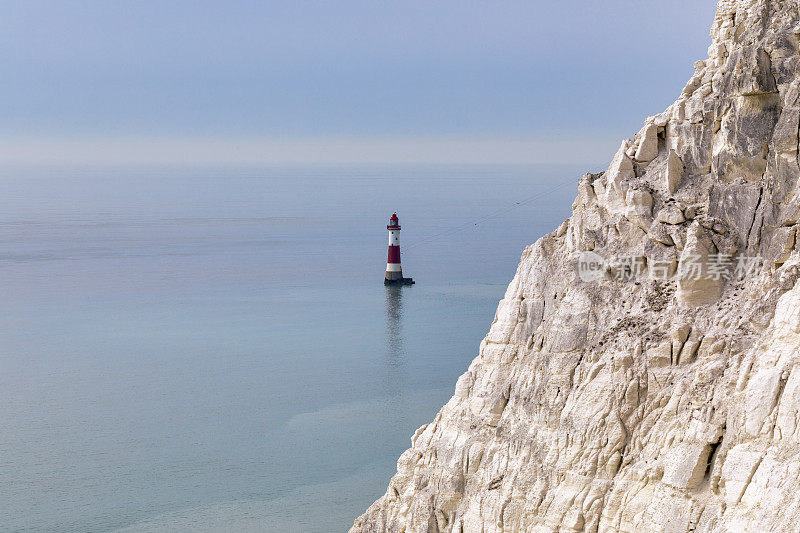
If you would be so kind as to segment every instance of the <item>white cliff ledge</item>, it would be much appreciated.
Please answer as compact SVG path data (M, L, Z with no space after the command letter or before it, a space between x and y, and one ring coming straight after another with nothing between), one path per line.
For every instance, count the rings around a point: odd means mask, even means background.
M353 532L754 531L799 531L800 525L800 255L796 246L800 201L799 139L800 135L800 0L720 0L712 29L708 60L696 62L696 70L677 101L664 112L648 118L633 140L625 140L604 173L582 177L572 216L560 228L527 248L477 357L457 383L454 395L431 422L416 431L384 496L355 521ZM599 272L579 271L575 263L592 251L608 261Z

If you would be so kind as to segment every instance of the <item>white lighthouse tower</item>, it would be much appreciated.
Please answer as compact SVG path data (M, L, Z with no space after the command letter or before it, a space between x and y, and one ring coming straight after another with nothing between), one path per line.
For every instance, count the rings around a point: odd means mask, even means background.
M384 285L393 285L398 284L405 285L414 283L413 278L404 278L402 273L399 242L399 236L401 228L396 212L390 218L387 227L389 234L389 239L387 263Z

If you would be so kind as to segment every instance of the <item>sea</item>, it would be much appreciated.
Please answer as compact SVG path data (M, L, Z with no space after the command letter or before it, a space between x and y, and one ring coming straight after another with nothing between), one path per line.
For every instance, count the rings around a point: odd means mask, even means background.
M325 533L348 530L354 519L383 494L415 429L432 419L452 394L457 379L474 359L524 248L568 218L583 168L569 165L499 167L215 168L170 167L0 168L0 531L85 532L235 531ZM388 217L395 211L400 219L403 273L417 284L398 288L384 287Z

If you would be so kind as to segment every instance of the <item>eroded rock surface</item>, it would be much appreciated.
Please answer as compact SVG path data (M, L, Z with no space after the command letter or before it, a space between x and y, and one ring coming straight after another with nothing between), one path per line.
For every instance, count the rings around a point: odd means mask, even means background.
M570 220L526 249L478 355L456 385L454 395L431 422L414 433L412 447L403 454L385 495L356 520L352 532L491 532L646 531L651 532L798 531L800 520L800 258L796 246L800 199L798 156L800 132L800 0L721 0L712 26L709 59L695 63L696 71L672 107L648 119L634 138L623 142L606 172L582 176ZM578 267L590 251L606 261L599 273Z

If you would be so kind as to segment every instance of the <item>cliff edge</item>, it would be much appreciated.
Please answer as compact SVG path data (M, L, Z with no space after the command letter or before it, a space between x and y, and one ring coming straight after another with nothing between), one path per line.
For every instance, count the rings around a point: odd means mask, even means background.
M416 431L385 494L357 519L351 532L466 532L646 531L651 532L798 531L800 522L800 254L796 240L800 207L800 55L800 0L720 0L713 24L708 60L695 62L695 72L674 105L648 119L633 139L624 140L605 173L583 175L570 219L526 249L477 357L457 382L454 395L430 423Z

